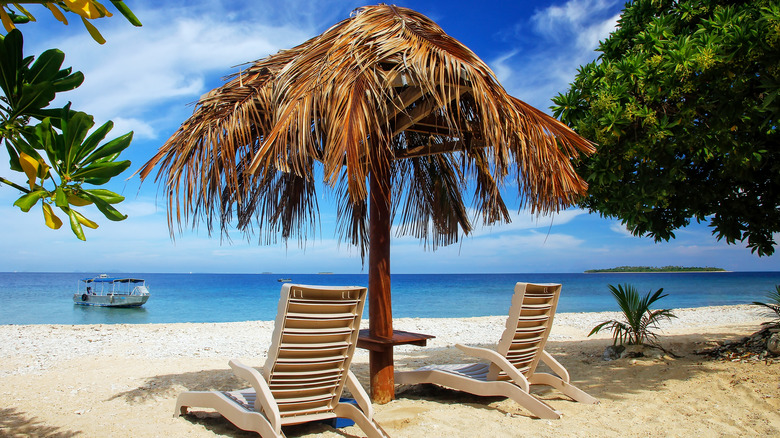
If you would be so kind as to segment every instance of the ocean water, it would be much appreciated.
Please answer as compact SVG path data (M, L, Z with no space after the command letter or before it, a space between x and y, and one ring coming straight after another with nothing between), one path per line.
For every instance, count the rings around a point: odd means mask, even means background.
M126 276L145 279L151 292L150 300L140 309L117 309L77 306L72 301L79 279L94 276L100 273L0 273L0 324L99 324L132 323L221 322L257 320L271 320L275 318L281 285L278 278L290 278L294 283L324 285L368 285L366 274L152 274L134 273L128 274L106 273L112 276ZM515 282L559 283L563 285L558 312L592 312L618 310L607 286L628 283L637 287L642 294L662 288L670 295L658 302L656 308L678 308L741 304L763 300L767 292L780 283L780 272L734 272L730 273L564 274L395 274L391 276L393 316L429 318L505 315L508 310Z

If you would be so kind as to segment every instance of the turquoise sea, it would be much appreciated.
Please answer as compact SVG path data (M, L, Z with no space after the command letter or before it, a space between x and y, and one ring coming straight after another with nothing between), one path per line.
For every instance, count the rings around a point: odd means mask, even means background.
M0 273L0 324L101 324L124 323L224 322L275 319L281 283L276 280L287 277L296 283L327 285L367 285L367 274L206 274L116 273L106 272L111 276L127 276L145 279L152 295L144 307L136 309L113 309L76 306L71 300L80 278L96 276L101 273ZM561 274L516 273L512 274L395 274L391 277L393 317L417 317L424 318L505 315L509 307L514 284L519 281L563 284L558 312L591 312L617 310L607 285L629 283L638 287L641 292L662 288L670 295L659 302L662 308L676 308L744 304L762 300L768 291L780 283L780 272L729 272L731 273Z

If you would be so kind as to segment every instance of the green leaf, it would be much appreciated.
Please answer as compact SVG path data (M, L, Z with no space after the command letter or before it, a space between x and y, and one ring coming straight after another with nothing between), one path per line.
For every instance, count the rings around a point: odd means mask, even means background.
M127 215L122 214L107 202L101 198L92 194L93 190L87 190L85 192L89 198L93 201L96 207L103 213L105 217L112 221L120 221L126 219Z
M79 71L71 73L71 67L60 71L53 83L54 88L56 92L69 91L79 87L84 82L84 75Z
M9 162L11 170L19 172L23 172L19 159L19 155L11 144L10 142L6 141L5 144L10 158Z
M89 190L84 190L84 192L91 196L89 198L97 197L106 202L110 204L115 204L122 201L126 198L109 190L103 189L91 189Z
M57 49L50 49L43 52L31 66L27 75L26 74L26 79L29 83L33 84L37 83L50 82L58 75L61 70L62 63L64 62L65 54L61 51Z
M63 191L62 187L56 187L54 195L55 205L61 208L68 208L69 204L66 193Z
M71 178L75 180L98 179L111 178L120 174L130 166L131 162L127 160L123 161L115 162L103 162L95 163L79 170L71 174Z
M592 336L592 335L597 333L603 328L608 325L612 324L616 321L613 320L609 320L611 321L606 321L601 323L594 327L591 331L587 336Z
M111 2L124 17L132 24L137 27L143 26L139 19L135 16L128 6L121 0L111 0Z
M84 157L93 152L97 148L99 144L113 127L113 122L109 120L98 128L84 140L80 149L73 162L79 163L82 166L93 162L95 159L91 157L85 160Z
M49 192L45 190L37 190L24 195L16 200L13 205L18 207L24 212L28 212L40 199L49 195Z
M61 69L61 65L64 60L64 55L59 49L51 49L44 52L36 59L31 56L23 57L21 33L12 31L0 44L0 86L3 90L10 110L6 118L10 120L23 119L25 123L27 115L40 119L46 116L39 113L55 98L57 92L71 90L79 86L83 81L83 75L79 72L71 73L71 68Z
M113 122L109 121L99 127L91 134L84 141L75 158L74 159L74 163L78 163L82 167L94 161L95 160L91 157L85 160L84 157L93 152L97 148L99 144L113 127Z
M82 190L77 191L72 189L67 192L67 199L69 204L73 206L84 206L93 204L93 202L84 194Z
M13 105L14 99L17 93L17 85L21 79L19 71L22 64L22 50L23 40L22 33L15 28L5 36L0 44L0 87L9 100L9 104Z
M43 120L47 117L49 118L51 126L59 130L63 130L63 121L68 120L74 116L77 111L71 109L71 104L69 101L64 107L60 108L44 109L38 112L46 116L40 119Z
M48 105L54 98L56 93L51 82L43 82L34 84L22 84L21 91L18 99L12 107L13 110L10 116L12 118L20 117L32 111L36 111Z
M40 144L40 140L37 135L34 129L28 129L21 132L25 138L14 138L8 139L17 153L21 153L23 152L38 159L43 159L39 151L43 149Z
M52 127L49 118L36 125L33 131L30 135L25 135L33 148L45 151L51 164L55 167L56 171L61 175L64 173L62 167L63 161L61 158L62 153L60 152L62 148L60 139L61 135L56 132ZM21 149L21 144L16 143Z
M69 219L71 228L73 232L79 240L85 241L86 240L82 226L78 219L78 218L73 210L69 208L60 208L68 214Z
M133 131L130 132L110 141L99 148L91 155L84 160L84 163L89 163L106 158L106 161L112 161L124 150L130 145L133 135Z
M71 117L63 121L62 133L63 135L62 155L58 159L65 161L64 169L75 177L74 170L71 166L76 163L75 159L79 154L83 147L83 143L89 131L94 125L94 120L92 116L82 112L71 113Z

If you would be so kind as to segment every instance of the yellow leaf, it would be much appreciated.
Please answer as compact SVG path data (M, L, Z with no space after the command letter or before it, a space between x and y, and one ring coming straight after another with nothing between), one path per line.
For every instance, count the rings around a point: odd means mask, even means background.
M100 44L104 44L106 41L96 28L87 20L83 17L82 16L82 21L90 34L94 40Z
M35 22L36 22L36 20L34 16L22 6L18 3L13 3L14 6L27 17L30 21Z
M68 23L66 18L60 9L52 3L46 3L46 5L50 10L55 18L59 21L67 25Z
M98 228L98 224L86 218L78 212L74 210L71 210L75 215L79 223L89 228L94 229Z
M43 211L46 225L53 229L59 229L62 225L62 221L54 214L50 205L44 202L43 204Z
M22 151L19 155L20 164L26 175L27 175L30 188L32 189L34 188L38 173L39 163L37 160L23 152Z
M99 2L95 0L90 0L94 7L96 7L101 15L101 17L103 16L108 17L112 17L113 15Z
M87 200L79 197L73 194L68 194L67 197L68 203L75 206L84 206L92 204L92 201Z
M84 18L95 19L104 16L100 11L100 10L92 1L86 0L63 0L63 4L64 3L75 13L79 15Z
M0 7L0 18L2 21L3 25L7 32L9 32L16 28L12 21L10 17L4 8Z

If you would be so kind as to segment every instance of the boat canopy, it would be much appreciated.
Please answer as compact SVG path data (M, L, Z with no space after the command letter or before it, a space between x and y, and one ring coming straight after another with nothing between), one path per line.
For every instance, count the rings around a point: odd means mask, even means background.
M86 278L80 280L86 283L142 283L146 280L141 279L127 278L121 278L99 277L92 277Z

